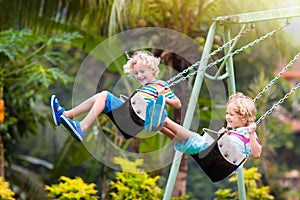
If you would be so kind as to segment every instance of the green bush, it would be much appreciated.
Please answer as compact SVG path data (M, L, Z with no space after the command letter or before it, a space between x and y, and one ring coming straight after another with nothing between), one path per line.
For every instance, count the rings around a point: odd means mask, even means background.
M140 169L138 167L143 164L143 160L139 159L134 162L131 162L118 157L114 159L115 163L120 165L123 170L126 169L132 172L124 171L126 172L118 172L116 176L116 180L110 182L110 187L114 191L110 193L114 200L126 200L139 199L144 200L142 199L153 200L158 200L162 199L163 190L156 185L157 180L160 178L159 176L151 177Z
M214 193L218 196L215 198L213 199L215 200L220 200L233 199L233 197L232 190L230 189L220 189L218 190Z
M60 179L60 183L58 184L54 184L51 186L45 186L45 190L49 190L48 196L49 198L57 200L80 200L84 199L85 200L95 200L99 198L96 196L97 190L94 189L95 185L96 184L88 184L83 181L80 177L76 177L75 179L71 179L67 177L61 175Z
M258 173L258 169L254 167L248 169L244 169L244 178L247 194L247 199L256 200L273 200L274 198L273 196L269 194L269 190L271 189L267 186L261 186L261 175L262 174ZM218 196L213 200L237 199L238 199L238 193L236 192L232 193L230 189L219 189L214 193ZM236 182L237 180L237 175L235 175L229 179L229 182Z

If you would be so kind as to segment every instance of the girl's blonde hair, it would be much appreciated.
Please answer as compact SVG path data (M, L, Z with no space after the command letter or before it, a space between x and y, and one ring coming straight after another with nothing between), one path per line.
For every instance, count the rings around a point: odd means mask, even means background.
M133 69L136 64L142 64L147 67L151 68L154 72L155 78L157 78L159 72L159 68L160 58L156 58L153 54L147 51L138 51L134 53L132 57L129 57L128 55L128 60L126 64L123 66L124 72L125 73L133 74L132 73Z
M249 97L240 92L237 93L230 96L228 101L226 105L227 107L229 104L234 106L234 110L240 117L240 119L244 119L246 120L246 124L247 126L254 122L256 118L256 107L253 100Z

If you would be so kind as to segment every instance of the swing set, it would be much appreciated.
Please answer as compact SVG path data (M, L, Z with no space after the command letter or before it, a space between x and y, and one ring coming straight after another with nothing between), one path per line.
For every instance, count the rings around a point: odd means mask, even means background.
M191 125L193 114L194 113L204 77L213 80L228 80L228 90L230 95L236 93L233 61L233 57L246 49L251 47L257 44L285 28L289 24L288 21L283 25L260 37L238 49L234 50L235 45L239 39L253 29L253 22L280 19L288 19L294 17L300 17L300 7L288 8L249 13L219 17L215 18L209 30L201 60L195 63L167 81L170 87L175 85L193 76L196 76L193 88L183 124L185 128L189 129ZM235 147L226 136L226 134L221 134L206 150L198 154L191 155L193 158L213 182L222 180L237 171L238 177L238 181L239 199L244 200L246 196L242 166L247 159L247 156L234 149ZM126 139L133 137L143 130L143 126L145 118L145 112L147 105L141 96L136 92L129 98L125 102L122 106L107 114ZM166 187L164 196L164 200L170 199L178 171L181 160L182 153L176 152ZM255 102L280 78L282 74L298 60L300 56L300 51L263 89L253 100ZM257 125L269 115L291 95L300 87L300 83L297 83L291 90L260 117L256 122ZM224 45L210 53L217 24L222 25L224 33ZM243 24L240 32L235 37L231 39L229 26L233 24ZM212 76L206 73L206 69L221 63L217 72ZM208 64L209 60L214 55L223 50L225 56ZM203 128L204 134L214 133L215 131ZM225 67L226 72L221 74Z
M300 7L296 7L294 8L287 8L248 13L226 16L215 18L209 30L206 42L204 48L201 60L198 64L197 74L184 120L183 125L185 128L189 129L191 125L193 115L204 77L214 80L220 80L227 79L229 95L236 93L233 60L233 56L273 35L288 25L287 23L284 25L270 32L234 51L233 50L237 40L248 31L244 31L246 25L261 21L281 19L287 19L295 17L300 17ZM233 152L232 150L226 151L220 157L221 147L220 149L220 136L209 149L206 155L195 155L192 156L212 181L219 181L226 177L236 170L237 170L239 200L246 200L246 196L243 171L242 166L246 158L241 157L241 155L229 156L228 154ZM214 53L210 53L217 24L223 26L224 40L224 45L219 49L224 49L225 56L207 65L209 56ZM172 192L176 179L182 156L182 153L176 151L167 183L164 195L163 200L167 200L171 199ZM299 52L279 74L254 98L254 102L262 96L288 68L294 64L299 58ZM275 104L256 121L256 124L258 124L277 107L281 104L300 87L300 82L294 88ZM233 24L243 24L242 28L239 34L231 40L230 27ZM210 67L221 62L222 62L219 69L214 77L206 74L205 71ZM220 163L224 163L225 159L227 163L226 166L234 165L224 170L224 165L218 166L222 169L213 164ZM226 73L222 75L219 75L225 66ZM208 158L215 158L215 160L205 160L205 157ZM232 160L227 160L225 155L232 158ZM224 173L220 173L219 171L226 171ZM209 162L213 163L212 165L208 165Z

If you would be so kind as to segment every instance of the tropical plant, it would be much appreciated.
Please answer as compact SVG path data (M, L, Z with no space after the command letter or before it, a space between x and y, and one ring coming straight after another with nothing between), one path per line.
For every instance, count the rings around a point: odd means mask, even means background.
M56 184L52 184L51 186L45 185L45 190L49 191L48 196L49 198L57 200L72 200L76 199L78 200L82 199L91 200L95 200L99 198L95 195L97 194L97 190L94 189L96 185L94 183L88 184L83 181L81 177L77 177L73 179L63 176L61 176L59 180L60 180L60 183Z
M274 198L273 196L269 194L270 190L271 189L267 186L261 186L261 175L258 171L258 168L254 167L247 169L242 169L244 170L245 184L247 192L247 199L260 200L273 200ZM235 192L232 193L231 189L220 189L215 192L216 193L217 197L213 199L217 200L228 199L228 198L232 199L238 199L238 194L239 193ZM236 182L237 180L237 176L236 174L230 178L228 182Z
M16 199L12 196L14 196L14 192L9 188L9 183L4 181L2 176L1 178L0 176L0 199L7 200L14 200Z
M152 178L146 173L142 171L139 167L143 165L143 160L138 159L133 162L117 157L113 159L115 163L120 165L122 169L127 171L122 172L118 172L116 176L116 180L110 182L110 187L113 192L110 193L115 200L132 199L142 199L157 200L161 199L163 190L156 185L159 178L159 175Z
M218 190L214 193L218 196L213 199L215 200L222 200L231 199L235 198L233 196L232 190L230 189L220 189Z
M81 37L78 33L63 33L51 36L43 35L35 35L30 29L17 30L11 29L0 32L0 61L1 65L0 72L0 91L3 91L2 96L5 106L5 119L1 126L0 135L2 140L0 152L6 152L5 157L8 162L12 161L12 144L18 144L24 137L38 133L38 128L44 125L48 116L48 112L43 112L39 107L43 102L48 101L49 93L49 86L59 82L65 84L70 80L67 75L63 72L64 62L63 56L66 55L59 52L59 48L68 48L64 45L71 45L72 41ZM4 166L4 157L0 157L0 166ZM4 167L1 167L0 173L4 175Z

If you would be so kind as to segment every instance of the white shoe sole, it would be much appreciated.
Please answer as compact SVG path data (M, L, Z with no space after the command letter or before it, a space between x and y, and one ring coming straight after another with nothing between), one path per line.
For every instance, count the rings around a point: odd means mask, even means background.
M52 118L54 122L54 123L57 127L59 125L57 121L55 112L54 107L54 101L56 97L57 96L53 95L51 97L51 104Z
M73 126L69 121L63 114L61 117L61 119L63 123L70 132L74 133L80 142L83 140L82 137Z

